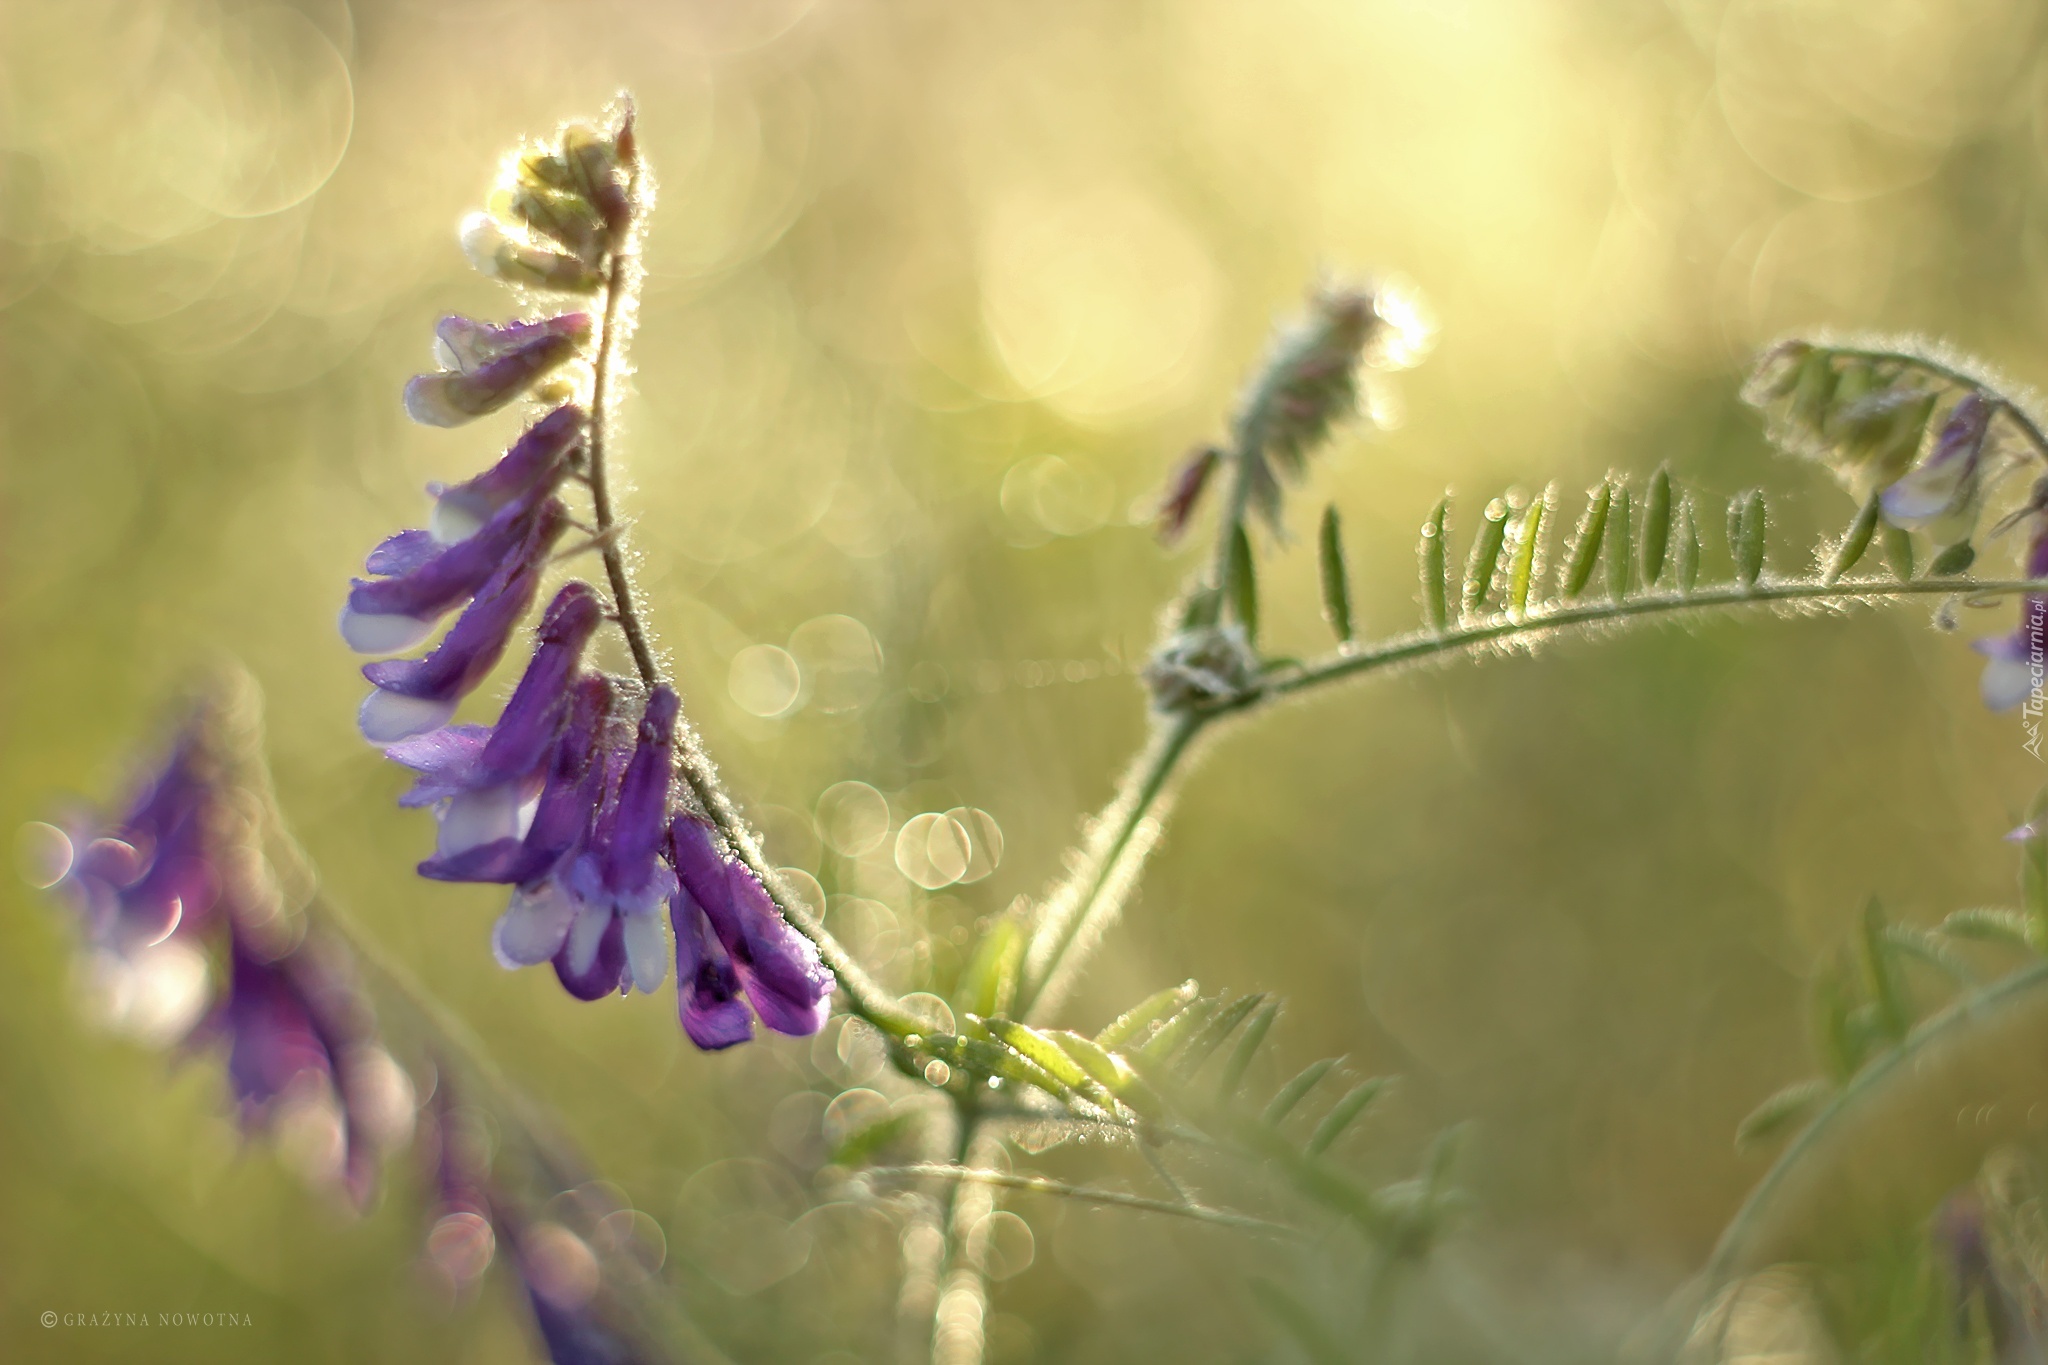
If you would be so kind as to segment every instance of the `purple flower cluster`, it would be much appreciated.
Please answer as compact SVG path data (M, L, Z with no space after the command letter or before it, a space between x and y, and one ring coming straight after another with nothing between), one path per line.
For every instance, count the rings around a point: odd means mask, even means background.
M676 960L685 1030L701 1048L723 1048L751 1037L753 1014L774 1031L807 1035L822 1027L833 980L811 943L783 920L759 879L675 799L678 697L667 685L618 680L584 668L584 653L608 611L597 589L579 580L562 586L543 612L531 660L494 725L451 724L459 704L493 670L539 597L540 580L571 517L558 492L588 471L589 414L548 387L551 374L577 364L594 340L591 314L568 312L500 325L447 317L436 330L442 369L409 382L405 406L418 422L451 427L533 395L553 404L488 471L454 487L432 486L435 508L427 528L402 531L373 549L342 610L341 633L354 650L385 655L416 648L450 612L460 612L437 644L418 658L383 659L363 669L374 689L360 710L361 732L416 775L401 804L431 809L438 823L436 850L418 869L431 880L509 885L512 895L492 937L496 958L508 968L548 962L569 994L581 1000L659 988ZM511 164L496 214L465 228L465 244L486 272L524 287L576 293L609 276L633 225L630 124L611 137L572 124L553 147L530 149Z
M182 727L165 762L145 781L124 815L114 821L79 821L57 838L51 885L76 906L93 951L139 969L154 950L175 943L225 968L225 984L184 1039L187 1050L222 1045L240 1122L245 1131L263 1130L290 1104L304 1098L326 1099L339 1111L342 1141L334 1174L359 1206L371 1192L380 1127L370 1069L380 1056L366 1014L334 960L306 942L293 941L266 891L260 850L255 848L216 735L213 713L201 711Z

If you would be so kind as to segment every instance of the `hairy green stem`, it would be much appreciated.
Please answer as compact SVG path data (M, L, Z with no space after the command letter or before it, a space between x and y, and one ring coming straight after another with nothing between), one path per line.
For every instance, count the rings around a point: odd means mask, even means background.
M614 618L624 636L641 681L650 689L667 682L658 662L633 589L623 546L623 529L617 521L610 497L606 459L613 374L619 365L619 332L632 298L636 268L635 250L638 222L623 230L607 264L599 338L593 368L592 401L586 436L586 477L591 493L597 545L611 590ZM716 769L687 725L677 736L678 766L687 785L730 849L758 878L785 919L815 945L826 965L833 970L854 1014L899 1037L918 1031L918 1019L878 985L803 903L790 896L737 807L719 781ZM626 200L636 204L641 165L637 155L632 162Z
M951 1181L942 1200L942 1227L945 1239L945 1271L934 1309L931 1342L931 1365L982 1365L986 1350L986 1321L988 1313L988 1221L998 1209L997 1191L993 1185ZM981 1125L971 1106L961 1105L955 1166L976 1169L990 1167L1004 1153L1001 1133Z
M1902 597L2048 592L2048 580L1983 580L1945 578L1908 580L1879 579L1824 582L1818 580L1760 581L1752 585L1732 583L1685 592L1665 592L1604 601L1533 607L1522 617L1495 616L1441 632L1418 632L1366 647L1342 650L1294 668L1275 671L1245 693L1217 705L1210 714L1238 713L1370 672L1490 645L1537 638L1572 627L1594 627L1712 608L1783 604L1851 605Z
M1085 1202L1173 1216L1243 1230L1293 1238L1303 1235L1295 1227L1197 1203L1149 1198L1116 1190L1077 1186L1049 1178L998 1170L935 1163L870 1168L865 1175L883 1178L931 1178L1046 1194Z
M1016 1017L1032 1022L1055 1010L1074 979L1087 952L1121 908L1156 837L1162 804L1172 777L1211 718L1205 713L1181 713L1159 723L1107 808L1096 818L1077 865L1047 901L1047 909L1028 946L1014 1008Z
M1160 723L1108 806L1096 817L1075 869L1055 889L1028 948L1016 1006L1017 1017L1037 1022L1058 1007L1087 953L1123 905L1154 842L1164 794L1195 741L1209 724L1373 672L1581 628L1595 628L1696 611L1754 606L1807 604L1845 606L1905 597L2048 592L2048 580L1984 580L1945 578L1902 581L1890 579L1732 583L1684 592L1664 592L1608 601L1539 604L1516 616L1497 615L1440 632L1422 631L1364 647L1348 647L1300 666L1275 670L1243 694L1202 710L1182 712Z
M1969 1048L1976 1041L1993 1054L1997 1074L1963 1076L1960 1083L1973 1090L1995 1090L2006 1065L2027 1065L2047 1078L2048 1071L2016 1052L2001 1026L2021 1022L2036 1026L2044 1020L2026 1018L2030 1011L2048 1017L2048 962L2038 962L1971 994L1920 1024L1897 1046L1868 1063L1786 1147L1725 1229L1708 1263L1704 1288L1707 1302L1733 1278L1786 1258L1810 1259L1811 1249L1800 1242L1824 1182L1849 1180L1840 1143L1888 1103L1906 1103L1914 1086L1971 1070ZM2032 1123L2026 1113L1997 1117L1978 1095L1958 1113L1956 1097L1944 1093L1938 1103L1927 1103L1927 1130L1951 1134L1962 1149L1938 1164L1916 1146L1910 1156L1919 1178L1908 1190L1891 1177L1874 1180L1891 1204L1918 1192L1937 1199L1952 1182L1970 1177L1984 1148Z
M1955 384L1985 393L1997 408L2008 415L2039 454L2048 459L2048 436L2023 409L2002 394L1988 388L1984 381L1951 366L1924 356L1863 348L1841 348L1829 346L1824 348L1829 354L1871 361L1901 361Z

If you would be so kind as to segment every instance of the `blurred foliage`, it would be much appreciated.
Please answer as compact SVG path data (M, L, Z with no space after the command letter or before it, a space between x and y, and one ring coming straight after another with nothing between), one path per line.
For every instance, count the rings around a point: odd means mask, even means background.
M878 4L849 0L587 4L20 0L0 8L0 546L0 825L43 816L70 791L105 796L164 693L216 649L240 655L266 684L280 795L333 894L470 1022L660 1226L693 1310L739 1359L842 1365L890 1358L901 1224L818 1185L834 1095L880 1059L780 1040L709 1057L685 1046L661 996L587 1007L488 960L492 893L420 884L427 822L392 808L401 779L355 737L355 668L332 627L344 580L385 529L417 519L423 482L476 466L490 440L408 427L396 397L440 311L490 306L449 231L515 137L632 88L662 186L623 454L645 585L695 719L784 864L812 873L838 927L904 988L948 989L971 924L1040 889L1143 726L1133 668L1189 558L1161 557L1143 520L1172 459L1223 424L1237 374L1318 269L1401 271L1428 295L1443 327L1436 358L1400 384L1405 426L1344 441L1315 484L1343 509L1359 633L1413 623L1413 530L1448 484L1462 544L1489 489L1669 466L1715 495L1766 483L1790 546L1854 511L1819 475L1770 458L1734 392L1746 356L1781 329L1817 324L1935 331L2025 377L2048 374L2048 85L2038 8L2020 1L1672 0L1668 3ZM1759 1099L1801 1075L1808 978L1877 891L1901 925L2011 898L1996 840L2040 778L2016 721L1977 709L1974 659L1907 606L1838 619L1715 621L1487 665L1405 674L1284 711L1215 745L1142 892L1069 1013L1086 1030L1172 980L1284 992L1289 1013L1246 1084L1266 1095L1313 1057L1406 1077L1343 1142L1398 1180L1429 1133L1471 1119L1458 1176L1477 1201L1473 1232L1417 1289L1407 1329L1439 1360L1605 1356L1697 1266L1767 1159L1730 1141ZM407 1179L359 1224L310 1196L268 1147L239 1148L210 1065L175 1065L93 1028L76 1007L65 925L11 881L0 907L0 1357L33 1361L504 1360L531 1348L503 1286L450 1313L424 1288ZM1239 1234L1022 1194L989 1329L993 1362L1251 1359L1286 1350L1271 1305L1344 1301L1348 1283L1252 1287L1271 1259ZM1264 637L1281 654L1322 638L1308 522L1264 573ZM41 1329L40 1312L242 1311L248 1330ZM1057 1149L1038 1163L1056 1177L1147 1185L1135 1153Z

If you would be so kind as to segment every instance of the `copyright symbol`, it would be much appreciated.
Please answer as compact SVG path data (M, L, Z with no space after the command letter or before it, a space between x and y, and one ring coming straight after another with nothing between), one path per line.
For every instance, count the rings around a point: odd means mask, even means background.
M40 1324L46 1328L52 1328L58 1323L58 1314L53 1311L45 1310L40 1316Z

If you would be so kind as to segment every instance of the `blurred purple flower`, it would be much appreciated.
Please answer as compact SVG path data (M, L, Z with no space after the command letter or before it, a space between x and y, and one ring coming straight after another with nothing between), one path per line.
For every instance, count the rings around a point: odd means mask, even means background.
M362 1104L352 1094L345 1071L351 1052L368 1041L361 1010L342 981L302 945L275 959L257 953L245 932L230 922L228 941L229 978L226 995L192 1033L191 1044L225 1041L228 1050L227 1071L242 1128L249 1132L271 1126L281 1106L311 1091L327 1093L339 1110L342 1145L339 1173L345 1189L358 1206L367 1199L375 1173L375 1150Z
M181 726L164 767L145 783L126 813L110 827L98 830L83 820L64 832L59 864L51 869L55 886L79 908L86 934L96 946L123 953L163 941L181 929L192 933L210 917L221 888L209 840L217 820L217 800L200 717Z

